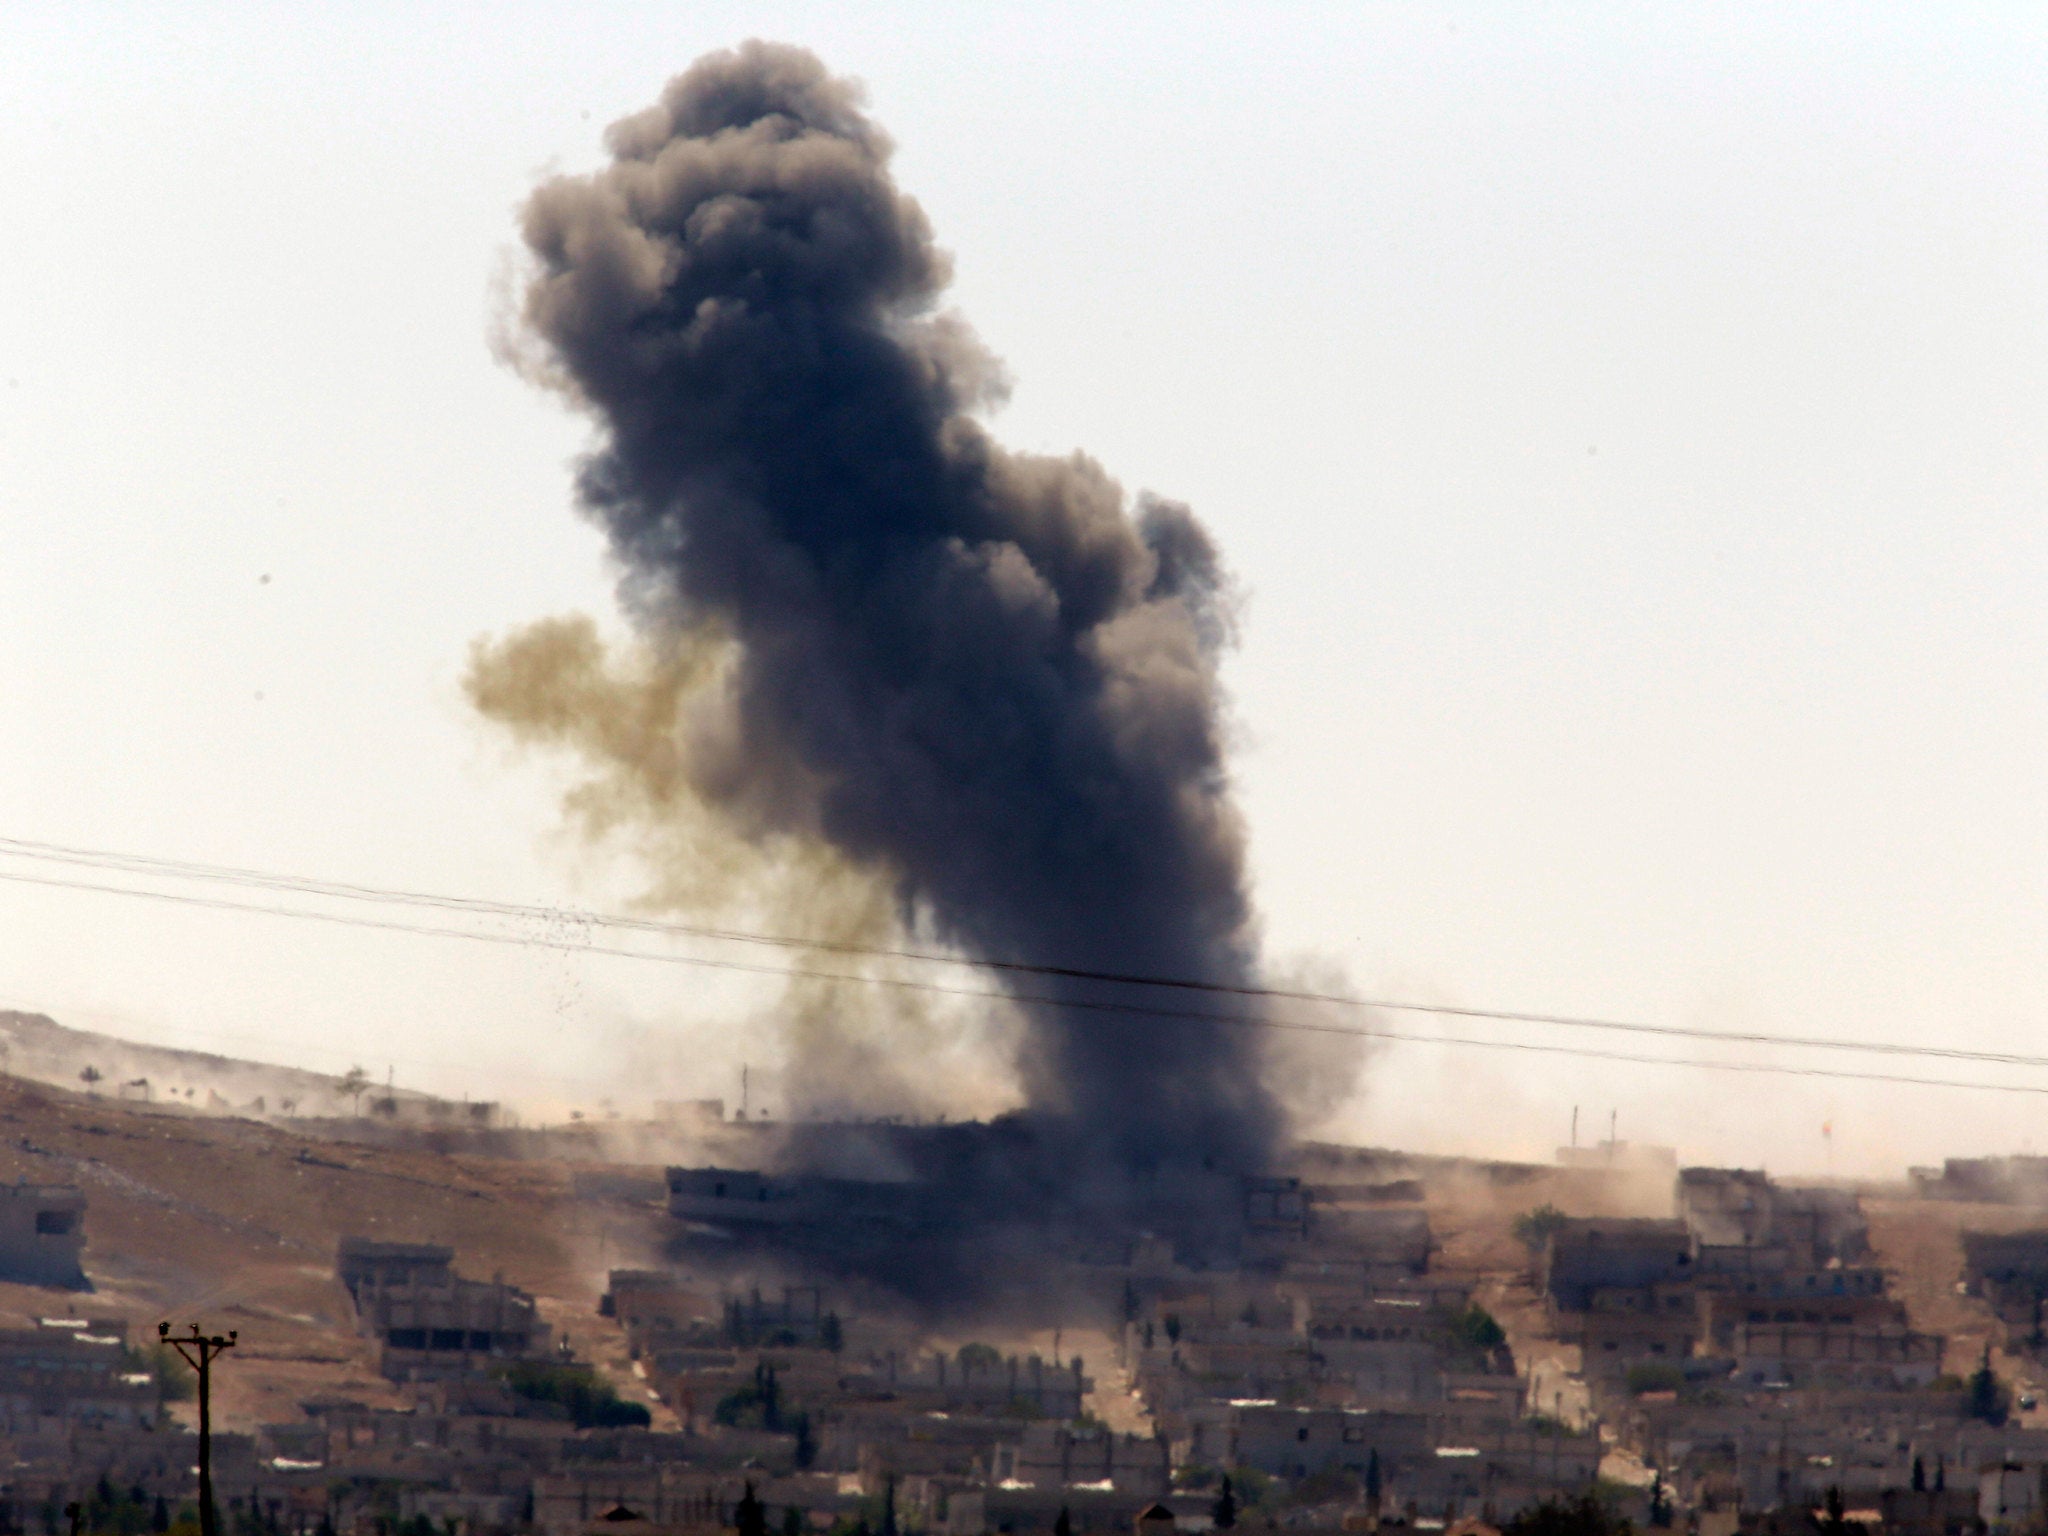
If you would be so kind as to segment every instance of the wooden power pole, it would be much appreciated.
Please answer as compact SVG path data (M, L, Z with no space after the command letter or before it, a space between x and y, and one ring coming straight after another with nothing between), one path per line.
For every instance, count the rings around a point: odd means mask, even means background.
M196 1323L191 1324L189 1336L172 1337L169 1322L159 1322L159 1337L171 1345L198 1375L198 1442L199 1514L201 1536L218 1536L218 1519L213 1497L211 1472L210 1365L217 1355L235 1346L238 1332L232 1330L224 1336L206 1336Z

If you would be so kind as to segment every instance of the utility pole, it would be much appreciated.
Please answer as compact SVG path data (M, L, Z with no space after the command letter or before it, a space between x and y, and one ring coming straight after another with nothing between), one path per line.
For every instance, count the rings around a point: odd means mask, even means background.
M199 1442L198 1447L199 1513L201 1536L218 1536L217 1513L213 1498L211 1473L210 1366L215 1356L235 1346L238 1332L231 1330L225 1337L204 1335L196 1323L190 1325L190 1336L172 1338L168 1321L159 1323L159 1338L168 1342L198 1375Z

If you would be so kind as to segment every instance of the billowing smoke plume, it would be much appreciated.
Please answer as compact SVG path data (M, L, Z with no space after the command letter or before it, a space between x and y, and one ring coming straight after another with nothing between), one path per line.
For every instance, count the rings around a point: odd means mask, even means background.
M662 721L615 721L613 751L653 752L749 840L824 847L834 866L877 877L916 926L971 955L1244 984L1258 975L1241 822L1228 794L1217 661L1229 628L1224 582L1211 539L1182 506L1125 493L1089 458L1018 455L995 444L974 415L997 395L999 372L961 323L936 308L950 274L921 210L889 177L890 142L861 112L859 90L798 49L756 43L702 60L668 87L658 105L611 128L605 169L544 184L523 215L532 268L517 317L527 361L595 418L599 443L580 468L579 497L623 564L626 602L646 632L703 636L719 657L717 749L679 748ZM1255 1032L1239 1026L1081 1010L1055 1002L1028 1002L1017 1069L1043 1182L1084 1182L1099 1200L1140 1200L1179 1167L1244 1170L1262 1165L1280 1128ZM479 661L480 697L517 661L516 645ZM1033 978L1027 990L1069 1001L1105 993ZM550 708L608 709L602 688Z

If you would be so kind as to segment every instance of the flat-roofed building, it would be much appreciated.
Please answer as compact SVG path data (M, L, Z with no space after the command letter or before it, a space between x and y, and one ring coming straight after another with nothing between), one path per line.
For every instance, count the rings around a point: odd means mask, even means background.
M343 1237L337 1251L337 1276L353 1297L365 1282L381 1286L446 1284L452 1276L453 1249L442 1245L388 1242L358 1237Z
M1239 1400L1190 1410L1188 1417L1191 1433L1188 1460L1212 1467L1248 1466L1276 1477L1297 1480L1323 1470L1345 1470L1362 1476L1376 1459L1385 1474L1404 1464L1417 1464L1432 1453L1436 1435L1430 1417L1421 1412L1285 1405L1265 1400Z
M1560 1312L1588 1311L1595 1292L1648 1288L1690 1282L1694 1271L1692 1238L1684 1221L1655 1219L1573 1219L1564 1220L1550 1236L1542 1258L1542 1284L1553 1309Z
M1758 1170L1693 1167L1681 1170L1677 1187L1678 1211L1701 1249L1782 1249L1786 1268L1813 1269L1861 1263L1869 1258L1868 1225L1854 1191L1823 1186L1780 1185Z
M1982 1298L2004 1325L2009 1346L2038 1350L2048 1332L2048 1230L2035 1229L2004 1233L1967 1232L1962 1235L1965 1281L1971 1291Z
M1734 1328L1729 1350L1736 1360L1736 1378L1754 1386L1777 1384L1797 1386L1859 1386L1883 1388L1925 1388L1941 1374L1944 1341L1941 1336L1916 1332L1896 1324L1871 1327L1800 1324L1741 1324Z
M32 1433L53 1421L96 1426L148 1429L157 1423L159 1395L154 1377L132 1368L127 1355L127 1323L120 1318L50 1317L34 1328L0 1329L0 1430L12 1436Z
M452 1270L452 1251L435 1245L387 1244L345 1237L338 1252L337 1271L355 1302L359 1331L382 1342L381 1372L394 1381L425 1381L472 1374L494 1363L544 1357L552 1332L541 1319L534 1297L500 1279L487 1282L464 1279Z
M1157 1498L1169 1493L1171 1471L1168 1444L1152 1435L1120 1434L1102 1427L1077 1427L1048 1421L1024 1425L1019 1442L996 1446L991 1473L997 1483L1013 1481L1044 1487L1067 1487L1083 1484Z
M76 1186L18 1183L0 1186L0 1280L74 1290L88 1285L81 1265L85 1241L84 1220L88 1202Z

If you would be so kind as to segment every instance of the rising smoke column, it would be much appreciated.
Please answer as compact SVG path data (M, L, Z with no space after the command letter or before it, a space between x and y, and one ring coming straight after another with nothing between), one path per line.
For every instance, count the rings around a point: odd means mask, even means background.
M529 359L595 419L599 443L579 469L578 496L623 565L626 604L651 634L673 625L716 629L734 648L728 687L742 773L697 786L765 837L781 831L822 839L853 866L882 873L921 924L970 955L1248 983L1258 974L1239 817L1228 795L1217 661L1228 627L1215 548L1184 507L1126 495L1092 460L1015 454L995 444L973 414L995 397L997 370L962 326L936 308L950 273L920 208L889 177L890 142L861 112L859 90L800 49L755 43L699 61L650 109L611 128L607 167L542 185L523 213L532 267L519 314ZM1028 1103L1061 1153L1051 1177L1128 1180L1178 1165L1244 1169L1262 1163L1279 1128L1251 1030L1030 1003L1018 1070Z

